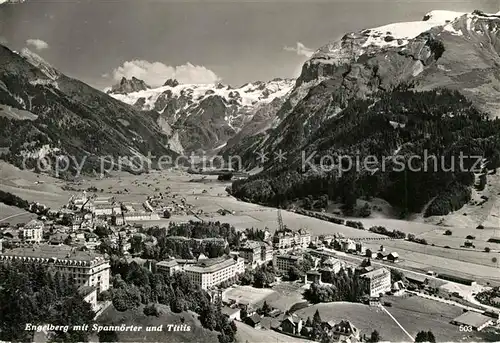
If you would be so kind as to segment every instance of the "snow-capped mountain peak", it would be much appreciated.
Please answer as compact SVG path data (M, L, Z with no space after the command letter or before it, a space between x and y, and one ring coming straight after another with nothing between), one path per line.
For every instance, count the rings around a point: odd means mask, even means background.
M59 78L60 74L56 69L37 54L33 52L27 48L23 48L19 54L22 57L28 62L41 70L50 80L54 81Z
M255 106L257 104L270 103L275 97L281 97L287 94L293 86L295 80L285 79L276 79L272 81L266 82L259 81L246 84L238 88L234 88L228 85L219 84L181 84L176 80L168 79L163 86L156 88L150 88L141 80L134 78L131 80L123 79L120 83L120 85L140 82L144 89L134 89L127 92L115 85L108 93L115 98L131 105L141 104L143 110L156 110L160 112L164 111L167 104L161 105L165 97L168 99L184 97L187 99L186 106L199 102L211 96L218 96L225 100L228 104L249 107Z
M471 23L479 18L490 20L499 19L498 14L487 14L480 11L475 11L470 13L440 10L435 10L426 14L421 21L401 22L389 24L378 27L365 29L357 32L352 32L345 35L341 40L330 43L317 50L311 59L323 63L341 64L354 59L359 58L362 54L373 52L385 48L404 48L408 43L424 33L432 30L436 28L441 28L446 31L456 33L453 28L454 24L463 17L467 20L469 30L471 26Z
M112 97L142 110L154 110L161 114L158 120L164 122L173 127L181 134L181 142L183 149L188 150L219 147L242 129L244 125L250 122L257 111L262 112L262 108L270 104L276 99L284 98L294 86L296 80L288 79L276 79L266 82L259 81L248 83L240 87L236 88L221 83L213 84L181 84L177 80L169 79L161 87L151 88L141 83L140 90L129 86L130 80L122 81L108 92ZM202 132L200 140L192 141L193 132L191 130L196 126L196 137ZM276 106L269 106L274 112ZM139 80L135 79L134 84L138 84ZM128 87L121 87L122 83ZM129 92L123 91L130 88Z

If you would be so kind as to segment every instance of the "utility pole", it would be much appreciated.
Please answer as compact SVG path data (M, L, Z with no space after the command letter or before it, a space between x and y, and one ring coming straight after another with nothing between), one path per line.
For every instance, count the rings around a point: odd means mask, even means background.
M278 229L279 231L283 231L284 227L283 222L281 211L281 209L279 206L277 215L278 217Z

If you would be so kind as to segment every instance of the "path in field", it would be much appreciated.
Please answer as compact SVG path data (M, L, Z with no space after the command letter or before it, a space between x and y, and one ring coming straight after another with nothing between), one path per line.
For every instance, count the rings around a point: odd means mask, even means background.
M402 330L410 339L411 342L415 341L414 340L414 339L406 330L394 317L384 306L381 306L382 310L389 315L392 319Z
M24 213L20 213L12 215L11 215L2 219L0 219L0 222L7 220L11 218L20 216L29 214L31 213L22 212Z

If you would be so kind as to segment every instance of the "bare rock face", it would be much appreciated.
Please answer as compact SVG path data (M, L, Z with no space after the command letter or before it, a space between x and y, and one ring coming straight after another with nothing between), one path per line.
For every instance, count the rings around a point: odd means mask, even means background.
M286 79L278 79L268 82L259 81L246 84L238 88L234 88L221 84L180 84L175 80L167 80L163 86L152 89L139 87L143 89L123 93L122 91L132 88L122 87L117 91L111 91L110 95L141 110L153 110L159 113L157 121L163 128L163 123L167 123L178 141L177 147L187 153L202 150L209 152L223 146L240 132L247 132L246 125L252 122L252 126L262 117L261 112L268 110L270 118L274 116L279 106L266 106L275 100L284 98L294 85L296 80ZM269 121L266 115L265 123ZM260 114L255 117L256 113Z
M163 86L166 86L175 87L179 85L179 82L175 79L168 79L164 84Z
M131 92L135 92L148 89L150 88L144 81L133 77L130 80L123 77L120 82L119 84L113 86L111 90L108 92L111 94L126 94Z
M257 140L251 140L252 148L256 151L262 149L269 151L280 149L287 150L300 147L321 125L324 121L345 107L351 100L368 98L378 92L388 91L403 85L410 85L418 90L445 88L460 91L480 109L495 117L500 116L500 98L498 94L500 87L500 15L489 15L476 11L472 14L446 11L432 11L419 22L397 23L346 34L340 40L326 45L317 50L304 65L295 86L279 111L272 131Z
M20 167L32 167L39 157L55 158L62 155L73 158L83 163L84 172L97 172L99 168L99 157L104 156L135 156L146 158L149 152L156 154L175 156L176 154L168 148L169 142L168 137L157 124L152 114L139 111L84 83L66 76L57 70L39 56L27 50L17 53L0 44L0 108L9 107L7 114L0 117L0 147L8 150L8 154L1 157ZM31 120L25 120L12 114L24 114ZM73 163L71 171L75 171Z

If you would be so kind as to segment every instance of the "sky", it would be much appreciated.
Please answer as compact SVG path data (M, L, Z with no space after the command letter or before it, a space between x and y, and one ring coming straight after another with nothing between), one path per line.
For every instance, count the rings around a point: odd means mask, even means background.
M313 51L349 32L401 21L420 20L430 10L439 9L469 12L476 8L493 14L500 10L499 0L434 1L430 0L264 0L257 1L235 0L79 0L27 0L23 3L0 5L0 43L16 51L28 47L65 74L79 79L101 89L115 83L123 76L140 78L152 85L159 85L171 77L185 83L209 83L218 81L236 86L252 81L296 77L304 63Z

